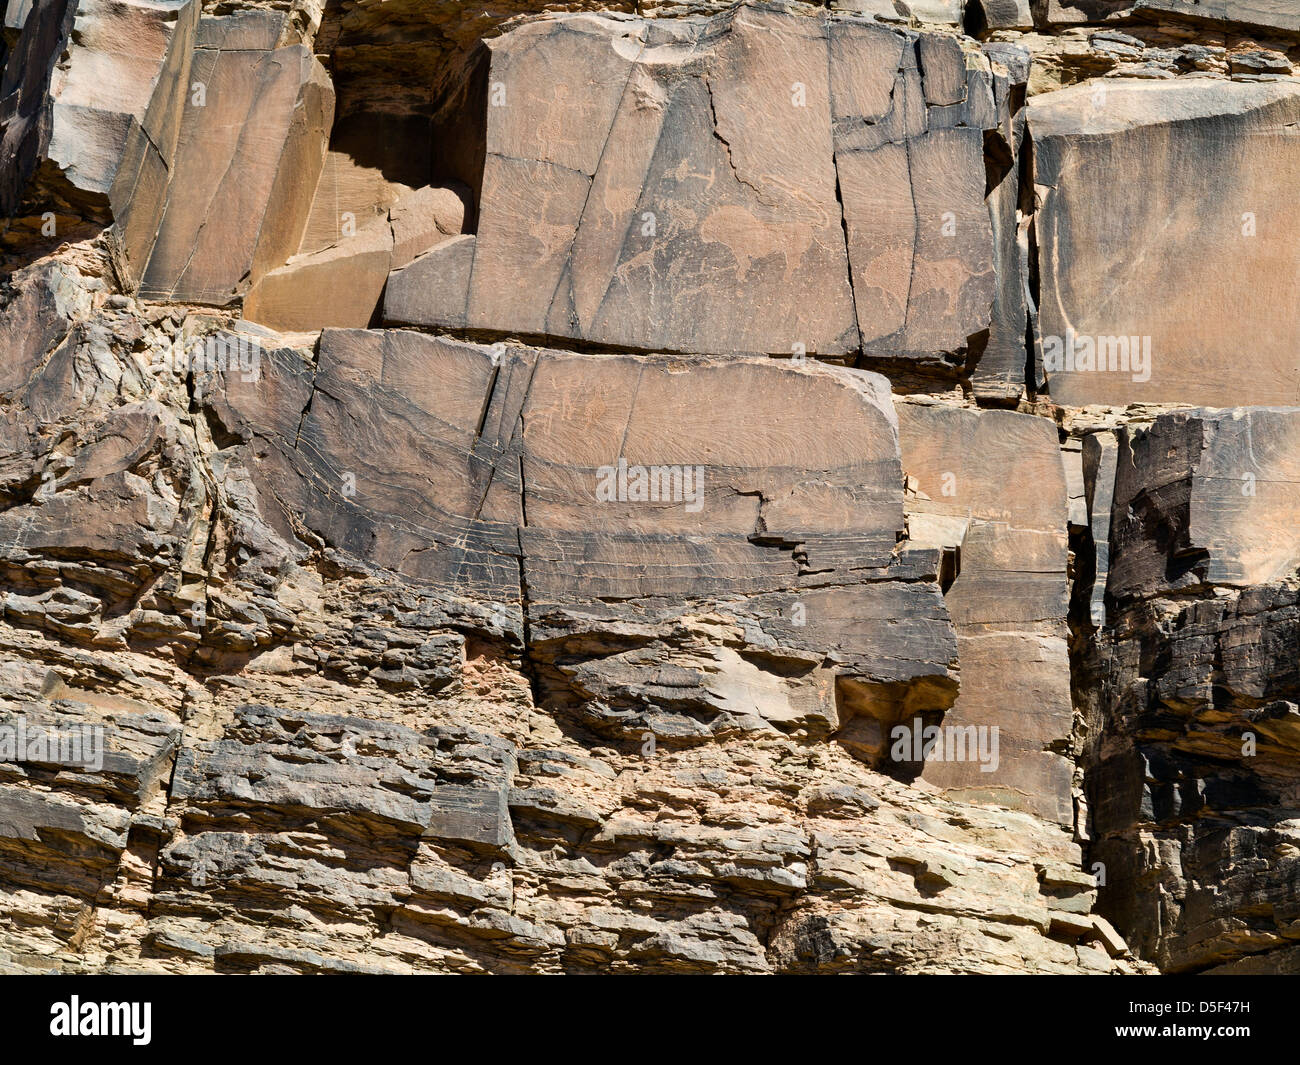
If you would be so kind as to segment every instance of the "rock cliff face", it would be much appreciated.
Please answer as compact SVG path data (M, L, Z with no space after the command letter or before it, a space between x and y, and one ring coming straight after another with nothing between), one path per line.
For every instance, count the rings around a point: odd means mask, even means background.
M1300 968L1300 366L1299 362L1300 20L1283 0L943 0L837 3L468 5L455 0L203 4L202 0L8 0L0 65L0 972L1292 972Z

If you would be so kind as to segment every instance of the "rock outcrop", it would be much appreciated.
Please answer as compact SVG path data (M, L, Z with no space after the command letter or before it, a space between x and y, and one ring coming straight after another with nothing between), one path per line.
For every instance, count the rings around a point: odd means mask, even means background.
M1297 620L1294 439L1297 409L1242 408L1161 415L1149 425L1121 429L1107 523L1109 570L1104 583L1107 619L1087 648L1091 670L1106 672L1097 707L1105 722L1092 751L1090 785L1099 837L1094 852L1107 870L1103 891L1123 932L1163 967L1174 971L1253 972L1289 971L1294 950L1289 933L1295 823L1289 808L1295 737Z
M1295 971L1300 584L1295 204L1300 27L1289 5L1265 0L936 0L664 5L505 3L488 12L454 0L254 7L185 0L31 0L6 7L0 69L0 970L15 972L1267 973Z
M660 20L583 16L533 21L491 42L482 98L485 156L474 245L444 244L391 280L385 322L491 331L581 341L611 348L684 352L924 358L965 355L972 336L989 330L995 284L993 234L985 193L984 140L999 124L990 59L950 37L911 34L859 19L808 16L773 7L747 6L706 18Z
M1150 403L1291 405L1300 400L1300 373L1293 355L1300 329L1289 305L1300 263L1292 237L1299 221L1292 190L1300 173L1300 141L1293 135L1300 110L1300 85L1293 81L1219 83L1206 79L1159 81L1116 79L1038 96L1030 101L1028 120L1035 142L1035 182L1044 192L1036 218L1041 286L1039 325L1053 398L1067 405ZM1116 174L1138 174L1154 193L1137 204L1124 195Z

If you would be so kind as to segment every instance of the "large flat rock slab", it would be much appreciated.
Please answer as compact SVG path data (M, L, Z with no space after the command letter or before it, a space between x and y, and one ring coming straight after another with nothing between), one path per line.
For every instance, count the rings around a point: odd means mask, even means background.
M973 338L990 329L997 278L993 229L985 199L984 131L999 125L992 64L970 41L900 31L860 17L800 14L759 3L712 16L664 20L578 14L532 20L489 42L484 159L471 269L420 263L439 283L416 282L413 263L386 308L386 321L579 340L619 349L718 354L805 354L961 362Z
M834 730L865 758L880 757L872 736L911 708L943 709L955 693L956 646L933 571L897 560L902 517L897 435L886 383L877 375L819 364L747 359L554 355L540 359L522 415L524 504L528 522L520 533L532 649L558 699L590 727L617 737L649 732L669 742L695 742L736 729L803 727L823 736Z
M538 361L523 413L523 474L528 521L524 542L536 545L539 557L527 573L534 596L572 599L709 596L768 592L796 586L802 574L842 570L847 578L888 566L903 525L896 432L885 380L876 375L809 364L757 360L630 358L553 354ZM645 479L654 499L637 491Z
M662 24L591 16L535 23L493 43L489 81L516 95L505 108L490 108L477 249L467 304L467 325L587 339L610 345L682 351L788 352L801 342L810 353L843 354L857 346L843 230L835 195L825 28L821 21L743 9L724 19ZM561 95L539 91L554 80L573 87ZM803 85L803 104L793 98L795 82ZM754 98L768 101L758 114Z
M957 690L957 648L936 575L938 551L899 552L904 519L896 421L886 379L862 370L759 358L587 355L503 344L492 347L398 330L325 330L315 365L290 348L265 351L256 380L231 372L203 375L197 394L231 440L227 470L249 469L266 520L285 543L327 547L359 563L522 618L547 698L598 731L628 738L648 731L670 742L699 742L731 731L807 727L826 737L856 716L887 723L909 709L946 709Z
M1220 406L1242 404L1291 405L1300 400L1300 323L1293 311L1300 291L1300 250L1293 239L1300 217L1294 190L1300 173L1300 84L1291 80L1247 83L1192 79L1161 82L1109 79L1030 98L1027 121L1035 146L1035 179L1041 206L1036 220L1041 288L1039 332L1053 401L1067 405L1149 402ZM1141 172L1141 186L1116 177Z
M267 521L288 541L318 536L338 551L411 578L440 582L449 593L518 604L518 527L520 520L517 460L503 462L530 367L524 362L499 370L488 348L401 331L325 330L315 367L292 348L275 348L262 352L260 370L255 379L233 372L204 377L203 394L227 428L262 453L255 460L265 501ZM257 343L256 337L232 337L235 343Z
M1135 13L1168 14L1236 29L1259 30L1277 30L1300 34L1300 12L1290 0L1136 0Z
M1042 10L1042 17L1049 26L1055 26L1135 18L1158 19L1169 16L1222 29L1241 31L1280 31L1288 33L1300 33L1300 14L1291 0L1047 0Z
M256 13L201 21L191 67L191 81L203 87L185 98L175 165L169 169L165 202L140 280L140 293L147 298L220 305L230 304L266 272L282 265L300 246L324 159L334 104L333 90L323 66L304 45L275 48L276 34Z

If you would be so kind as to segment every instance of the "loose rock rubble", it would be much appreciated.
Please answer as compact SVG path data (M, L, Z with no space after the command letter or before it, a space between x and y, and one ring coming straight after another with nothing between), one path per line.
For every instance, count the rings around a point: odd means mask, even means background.
M0 972L1276 973L1296 970L1300 593L1296 204L1299 19L1283 0L928 0L913 2L471 5L454 0L203 4L202 0L9 0L0 59Z

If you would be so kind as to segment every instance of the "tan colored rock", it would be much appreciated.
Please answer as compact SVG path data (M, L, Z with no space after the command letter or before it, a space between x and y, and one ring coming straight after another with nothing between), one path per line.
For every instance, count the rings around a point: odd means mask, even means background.
M389 216L394 242L391 269L396 270L409 264L413 259L443 242L446 238L460 235L464 229L468 190L436 186L430 186L406 192L390 209Z
M1091 624L1098 628L1106 623L1107 613L1105 598L1110 566L1110 543L1113 499L1116 482L1116 468L1118 460L1118 446L1115 432L1102 430L1084 437L1082 452L1092 558L1080 558L1077 579L1083 582L1091 581L1089 611Z
M1300 32L1300 15L1287 0L1048 0L1044 15L1049 25L1058 25L1124 19L1132 16L1156 18L1169 16L1236 30L1254 30Z
M274 49L274 33L254 14L202 21L190 78L204 86L201 105L193 93L186 102L179 147L158 232L139 287L146 298L228 305L265 272L282 265L299 248L325 154L325 144L333 112L333 93L323 68L303 45Z
M76 275L61 264L53 263L33 267L10 278L4 289L0 289L0 305L4 312L0 319L0 350L4 350L7 356L0 367L0 395L8 396L23 388L55 347L66 338L75 320L89 313L91 298L76 282Z
M447 239L390 274L384 292L383 318L386 323L409 325L440 325L453 329L465 328L466 322L465 311L474 259L476 240L475 235L464 235Z
M16 2L7 4L4 14L4 25L5 29L21 30L32 7L32 0L16 0Z
M243 317L276 330L309 332L324 327L363 328L369 325L378 306L392 258L392 233L386 222L380 218L351 237L343 236L336 245L314 254L295 256L285 266L264 275L249 291L243 303Z
M861 348L872 356L953 363L990 324L996 283L992 231L984 196L983 131L998 122L989 61L946 38L915 37L863 19L811 17L760 4L704 18L649 20L580 15L533 20L489 42L485 147L473 262L463 320L465 328L571 338L621 348L698 352L845 355ZM425 308L405 302L391 322L457 325L462 316L437 293Z
M1030 51L1010 43L988 43L983 50L990 63L997 120L996 131L986 135L984 152L989 190L986 196L992 229L996 291L988 337L970 373L973 393L983 402L1005 402L1019 399L1028 384L1036 387L1037 379L1026 359L1026 336L1032 302L1029 281L1029 225L1020 209L1023 192L1020 173L1030 149L1026 137L1026 121L1023 101L1032 66Z
M189 0L67 0L63 3L39 4L31 20L25 20L26 6L9 5L14 26L21 26L13 70L0 87L6 99L0 124L0 212L14 213L24 184L34 178L29 194L39 208L58 207L102 218L108 215L108 193L124 157L131 156L131 141L142 125L165 156L174 148L174 133L166 120L170 102L179 97L200 8Z
M503 123L489 110L488 151L467 322L472 327L509 325L522 332L584 337L619 346L714 352L787 352L800 343L810 352L840 354L856 346L843 236L837 210L828 114L825 31L818 22L757 10L728 17L730 32L715 46L702 45L685 27L584 18L577 34L567 21L524 26L524 37L547 41L541 48L522 50L524 38L504 38L494 49L490 80L516 85L524 98L543 99L530 88L562 62L592 74L582 102L551 97L541 112L507 108ZM779 102L757 124L747 102L756 96ZM631 149L600 152L602 128ZM529 312L519 314L519 290L535 295ZM803 105L792 102L792 83L805 85ZM628 45L611 45L630 30Z
M916 488L905 498L912 537L957 555L957 574L944 595L957 631L962 680L957 700L942 722L946 728L997 730L997 758L949 760L943 747L925 767L924 777L967 801L986 801L1030 811L1062 825L1072 825L1071 764L1058 751L1069 740L1073 725L1066 623L1066 482L1054 425L1045 419L1008 412L902 402L897 408L904 469Z
M751 729L765 722L798 721L817 735L838 727L846 745L875 764L881 754L869 734L909 713L943 709L955 693L951 631L932 570L895 562L901 503L894 420L882 378L857 371L765 360L641 358L572 355L539 359L522 413L525 526L520 532L534 651L580 718L606 735L631 736L644 729L669 742L695 742L731 728ZM701 645L741 635L740 660L727 666ZM631 639L620 662L607 653L610 640ZM659 683L628 679L631 664ZM712 412L706 420L691 415L695 408ZM809 435L810 419L824 428Z
M101 217L107 216L108 196L120 166L134 155L133 138L143 129L159 152L169 160L176 134L167 117L181 97L200 7L194 0L69 0L65 3L42 4L17 41L23 60L23 83L6 83L0 94L9 93L9 113L2 123L4 147L0 147L0 174L6 174L8 190L0 200L0 212L10 213L17 207L16 190L35 176L37 186L29 192L45 207L60 204Z
M113 234L120 274L134 281L141 276L156 235L167 199L167 187L175 167L186 98L192 90L190 76L200 16L198 3L181 8L157 82L142 119L130 125L117 169L108 192L115 222Z
M349 232L353 235L376 222L387 219L389 209L405 191L405 187L388 181L380 169L362 165L345 152L330 150L326 155L315 190L310 214L297 253L308 254L328 248L340 242Z
M379 169L362 166L345 153L332 151L327 154L298 254L254 283L243 302L243 317L281 331L310 331L324 327L365 328L372 323L390 271L397 271L418 256L462 232L468 191L433 185L413 190L387 180ZM457 285L462 303L468 275ZM421 301L427 304L429 294L426 286L420 290ZM399 295L391 300L394 315L398 314Z
M160 145L175 141L167 136L165 118L158 107L150 108L156 94L175 96L184 78L184 53L191 46L199 7L188 0L80 0L72 30L72 47L53 75L50 90L53 103L51 136L47 150L50 161L62 168L69 181L79 188L107 195L122 159L132 118ZM169 54L174 47L180 54L169 69ZM162 84L168 77L177 85Z
M965 0L905 0L901 4L890 0L833 0L832 5L833 10L872 16L883 21L898 21L912 26L917 22L940 25L961 25Z
M1033 29L1033 20L1029 0L967 0L967 9L976 26L978 32L1014 29L1023 30Z
M348 556L525 614L547 697L603 735L627 737L649 731L672 743L696 743L731 731L804 726L825 737L854 715L890 722L905 712L945 708L956 694L955 643L935 578L924 557L896 558L902 506L895 423L884 378L856 370L776 361L588 356L502 345L492 348L399 331L325 330L315 371L293 352L267 352L261 377L247 382L233 372L206 376L195 386L218 422L256 456L258 495L282 500L294 518L267 515L278 537L303 549L316 537ZM694 405L733 413L735 432L692 416Z
M1300 86L1289 82L1230 83L1200 78L1162 82L1114 79L1030 98L1028 122L1035 144L1035 179L1042 202L1036 219L1041 287L1039 328L1052 398L1062 404L1184 403L1197 405L1294 404L1300 394L1300 369L1294 357L1300 334L1292 308L1297 295L1300 254L1290 236L1297 224L1295 197L1290 194L1300 167L1300 143L1287 129L1300 118ZM1118 172L1139 172L1153 193L1131 202L1132 184L1114 179Z
M1132 972L1139 964L1081 951L1056 916L1092 912L1078 845L1028 813L972 805L884 774L865 733L909 712L941 714L958 690L957 642L936 577L937 550L903 540L903 479L888 383L866 371L765 359L644 357L474 344L401 331L324 330L317 350L297 348L267 329L108 294L104 280L57 259L20 274L2 295L21 358L3 392L0 534L0 728L21 716L41 728L104 724L104 764L63 769L23 754L0 783L0 966L7 970L196 972ZM703 501L591 499L599 466L621 453L636 464L705 465Z
M994 103L987 78L969 77L966 56L953 38L923 38L917 46L870 23L844 22L830 27L830 48L836 169L839 178L862 350L868 355L924 357L924 353L964 350L969 336L989 327L995 286L990 216L984 201L983 138L976 112L982 106L991 119Z
M489 34L533 0L493 8L388 0L199 16L134 0L40 0L0 46L0 203L20 210L0 231L0 383L0 971L207 973L1078 973L1294 971L1300 824L1293 813L1300 742L1296 403L1172 410L1155 391L1134 407L1040 365L1051 316L1165 313L1179 395L1286 397L1295 257L1275 239L1219 277L1238 250L1214 228L1242 190L1268 199L1254 235L1286 227L1294 100L1282 27L1233 22L1251 3L1035 3L1041 32L1020 36L987 20L1024 21L1024 8L982 0L874 5L875 15L763 3L580 13L592 0ZM103 729L102 762L5 747L19 724L43 741L66 729ZM155 245L182 281L157 301L134 286ZM1226 296L1253 288L1283 310L1242 304L1249 342L1232 345ZM899 726L941 730L938 750L896 753ZM339 78L340 121L330 121L319 64ZM1042 88L1078 81L1098 116ZM1115 180L1114 163L1148 165L1155 183ZM1049 26L1066 7L1093 20L1061 33ZM1036 151L1038 189L1020 186Z

